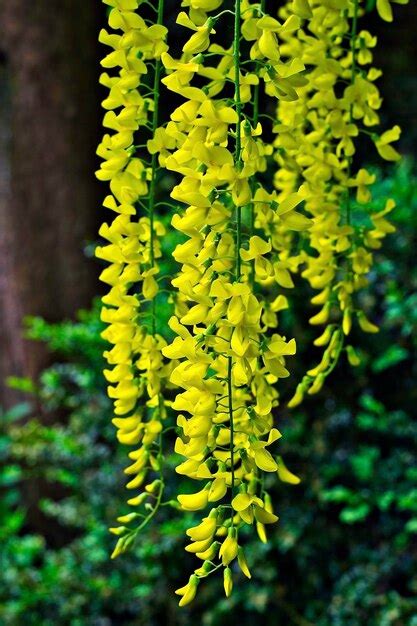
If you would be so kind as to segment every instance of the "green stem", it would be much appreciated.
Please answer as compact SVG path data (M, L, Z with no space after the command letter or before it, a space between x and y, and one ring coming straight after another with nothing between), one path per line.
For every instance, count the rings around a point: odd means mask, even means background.
M327 369L323 373L324 377L327 378L333 371L338 363L340 355L344 346L345 338L342 332L341 335L339 343L336 352L335 357L334 355L333 360Z
M356 72L357 65L356 50L356 45L358 22L359 0L354 0L354 14L352 19L351 40L352 65L351 80L352 84L354 83Z
M141 524L135 529L133 534L134 534L135 538L141 530L148 524L158 511L161 504L163 494L165 485L161 482L160 488L155 505L150 512L145 518Z
M357 64L357 58L356 46L358 23L359 0L354 0L354 11L352 20L352 24L350 36L350 47L352 56L351 77L350 84L354 85L356 76ZM350 193L348 187L347 191L346 208L346 221L349 226L351 222L351 212ZM348 159L348 165L347 174L349 180L352 168L353 158L351 155ZM349 109L349 124L351 124L353 120L353 102Z
M230 9L225 9L218 14L214 16L213 17L212 19L217 21L219 18L225 14L234 14L233 11L229 10Z
M156 183L156 172L158 164L157 157L157 153L153 153L151 161L151 178L149 194L149 209L150 231L150 259L151 269L155 264L155 254L154 250L155 238L155 217L154 213L155 205ZM155 69L153 89L154 99L154 107L152 119L152 139L154 136L159 123L159 105L161 73L162 65L160 58L156 60ZM163 20L164 0L158 0L158 7L157 24L162 26ZM152 298L152 334L154 335L156 331L156 299Z
M230 425L230 431L231 435L230 442L230 450L231 472L231 478L232 500L233 500L235 493L235 470L234 466L235 462L234 453L234 420L233 397L232 370L232 358L230 355L228 358L228 376L227 380L228 386L228 405ZM233 518L233 511L232 513L232 520Z
M234 100L237 116L236 132L235 153L234 158L237 171L239 174L242 166L241 153L241 135L242 107L240 91L240 27L241 21L240 0L235 0L234 23L233 57L234 61L234 79L235 87ZM240 257L241 237L241 207L236 207L236 281L239 281L241 276L241 261Z
M234 103L237 115L235 146L234 163L238 174L240 173L242 164L241 155L241 137L242 107L240 91L240 31L241 21L240 0L235 0L234 21L233 56L234 66L234 82L235 86L234 97ZM231 356L228 356L228 369L227 376L228 398L228 404L230 428L230 447L231 479L232 501L235 494L235 472L234 441L234 419L233 396L233 381L232 376L233 360ZM241 228L242 224L241 213L241 207L236 206L235 210L236 220L235 253L235 280L240 282L241 274L241 261L240 257L241 239ZM232 525L233 523L233 509L231 513Z
M260 79L254 87L253 104L253 128L256 128L259 121L259 107L260 85ZM255 217L255 209L253 201L250 206L250 233L252 236L254 231ZM252 260L250 267L250 280L252 287L254 284L255 273L254 266L254 260ZM261 0L260 5L260 11L263 15L265 12L265 8L266 0ZM255 181L253 180L251 184L252 198L255 191Z
M254 86L254 91L253 114L253 126L256 127L258 123L259 119L259 104L260 84L260 80L257 85ZM260 10L263 15L265 11L266 0L261 0L260 5ZM275 124L276 120L273 120Z

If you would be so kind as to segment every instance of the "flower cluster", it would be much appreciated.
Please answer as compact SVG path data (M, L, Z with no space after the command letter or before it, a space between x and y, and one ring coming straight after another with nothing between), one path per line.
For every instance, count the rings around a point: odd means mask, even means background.
M104 0L111 8L108 18L111 33L103 28L98 39L112 50L102 61L102 66L113 72L101 74L100 82L110 90L102 104L106 112L103 123L110 133L105 134L97 152L103 161L96 175L100 180L109 182L111 194L104 199L104 206L117 214L111 224L103 224L99 235L109 243L96 249L96 256L109 264L99 276L111 289L103 298L102 320L108 324L103 336L113 347L104 354L109 366L103 373L109 383L108 394L114 401L115 424L119 442L135 448L128 454L132 462L124 471L130 479L126 486L133 493L128 503L135 508L148 500L145 513L134 512L120 517L118 521L125 524L142 519L141 525L154 515L162 497L163 483L160 476L141 489L150 470L160 474L162 461L160 450L161 438L166 411L163 392L170 368L161 354L166 342L156 331L156 299L158 292L158 260L161 256L160 240L166 230L155 214L155 188L158 164L154 138L158 122L158 99L161 63L160 56L168 49L165 41L167 30L162 24L162 2L158 11L159 24L150 23L136 12L141 0ZM112 530L119 538L113 556L123 552L133 541L138 531L120 525ZM142 157L135 143L138 130L140 136L148 132L147 156ZM144 78L152 74L154 78L154 95Z
M290 32L282 48L287 54L299 57L305 66L306 84L298 89L298 99L280 100L277 109L277 135L274 143L277 164L276 185L280 192L280 200L290 197L295 187L302 182L306 191L305 212L312 220L312 225L302 243L291 242L296 251L290 255L317 294L310 301L321 309L309 319L312 325L325 325L324 332L313 342L324 349L320 363L306 373L289 405L294 406L301 402L305 393L315 393L320 390L326 377L334 368L343 348L353 366L359 364L359 358L352 346L345 344L354 320L364 332L377 332L378 328L365 317L357 293L368 284L367 276L372 266L374 250L379 247L384 236L394 229L384 217L396 206L391 199L379 212L367 215L362 207L371 200L371 186L376 176L363 168L355 171L354 157L359 139L370 139L381 157L392 162L400 157L391 144L399 138L400 130L398 126L379 135L369 129L379 124L378 110L382 103L375 81L382 73L372 67L372 50L377 41L367 30L359 30L359 19L363 12L359 0L342 0L336 3L324 3L318 0L300 3L291 1L279 13L286 19L295 15L304 21L296 37Z
M294 210L304 197L301 189L279 207L276 191L260 184L256 177L267 170L267 157L273 152L263 139L263 129L251 101L260 82L269 88L276 83L291 91L295 75L303 69L300 63L289 64L282 61L278 50L278 35L298 28L299 19L290 19L283 24L259 10L259 4L235 3L233 41L225 48L216 43L216 27L229 17L227 9L214 17L201 16L197 22L191 19L192 14L180 13L177 21L194 33L184 45L182 58L176 62L167 52L161 57L169 75L162 80L168 88L184 97L185 101L172 113L165 134L175 141L175 148L165 160L165 167L182 177L170 195L187 206L173 216L172 226L187 238L172 254L182 268L172 283L179 295L176 313L169 323L177 338L162 351L164 355L178 362L169 379L180 390L172 407L179 412L177 423L181 430L174 449L186 459L176 471L204 484L197 492L177 496L182 508L189 511L211 509L200 525L187 531L192 541L186 549L202 560L185 587L178 590L182 606L192 599L200 579L223 566L226 595L230 594L232 583L231 563L236 559L244 575L249 574L239 537L242 526L256 524L259 536L265 541L265 524L277 521L265 485L265 474L275 472L283 481L298 482L269 448L281 435L273 424L272 412L278 404L277 380L290 374L284 365L286 357L295 353L295 339L288 340L276 332L276 313L287 305L285 299L276 289L286 281L288 271L274 240L279 229L301 230L309 226L309 220ZM248 59L243 59L241 36L249 44ZM267 302L270 291L274 294L271 302Z
M287 360L296 353L295 339L278 332L280 312L289 307L294 274L301 274L317 292L311 302L321 307L309 323L326 327L314 344L324 347L322 361L303 378L289 406L300 403L305 393L317 393L344 348L353 366L359 361L355 350L345 344L354 319L366 333L378 330L362 312L358 292L366 285L374 251L393 228L384 216L395 206L390 199L378 213L364 214L375 175L356 166L357 139L370 137L382 158L395 161L399 155L391 145L399 136L398 126L379 135L369 130L379 123L378 111L381 101L375 82L380 73L370 66L376 39L366 30L359 31L360 0L292 0L273 15L267 13L265 0L183 0L176 20L185 33L181 56L169 51L163 21L163 0L156 7L145 0L102 0L110 6L109 23L112 32L102 31L99 39L112 50L101 63L114 71L100 78L110 92L102 104L106 110L103 125L110 130L97 150L103 162L97 176L111 185L103 206L118 213L111 225L104 224L99 233L108 243L97 248L97 256L109 263L100 276L111 288L103 300L102 319L109 325L102 335L114 346L104 354L110 367L105 372L114 409L119 442L136 447L128 454L133 463L124 471L132 478L126 487L135 491L129 502L136 510L118 518L122 525L111 530L119 537L114 556L127 549L163 503L204 515L197 525L187 529L187 551L197 555L197 566L185 586L177 590L182 607L194 599L200 580L222 569L226 596L231 594L236 569L251 578L242 541L244 527L255 527L261 540L266 542L266 526L276 521L269 492L272 475L291 485L300 482L277 453L276 442L282 436L275 425L279 396L278 380L288 376ZM176 469L185 481L176 501L163 502L163 443L170 404L177 414L175 452L182 458ZM167 299L159 294L161 244L168 218L179 242L171 254L177 267ZM161 124L160 89L168 89L180 103ZM174 178L170 202L156 202L161 171ZM172 307L167 329L156 326L159 306ZM382 19L391 20L390 3L376 2ZM174 402L168 401L167 388L176 390ZM164 205L164 220L158 219L157 207ZM155 24L147 16L154 10L158 16ZM264 112L276 107L275 119Z

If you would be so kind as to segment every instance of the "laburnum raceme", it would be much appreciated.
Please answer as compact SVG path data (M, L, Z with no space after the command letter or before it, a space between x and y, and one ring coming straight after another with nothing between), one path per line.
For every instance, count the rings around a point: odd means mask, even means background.
M269 189L253 176L252 181L252 191L253 199L250 208L250 218L251 230L262 234L271 243L271 253L270 257L273 267L273 274L258 272L252 276L262 287L264 309L262 319L265 325L274 328L278 325L277 313L288 307L288 301L283 291L294 286L291 273L298 270L299 259L288 254L294 233L305 231L310 225L310 220L295 210L305 199L305 188L294 184L286 198L281 198L271 183ZM275 120L259 110L260 97L264 104L267 97L271 100L270 105L283 98L292 100L298 98L298 88L306 83L303 73L305 68L300 58L287 56L281 49L280 41L287 33L296 33L300 26L300 19L296 16L291 15L282 23L265 13L265 2L258 3L242 2L242 38L250 44L249 52L256 80L253 91L252 104L253 111L251 121L253 127L258 128L258 144L262 142L263 128L269 123L275 124ZM272 150L272 143L264 141L263 146L264 153L269 156ZM264 121L261 128L258 122L260 116ZM258 171L264 172L265 167ZM276 283L276 288L271 288Z
M96 249L96 256L109 264L99 276L111 288L104 297L101 318L108 325L102 335L113 347L104 354L109 367L103 372L109 384L108 393L113 400L118 442L132 447L129 457L132 463L124 470L129 479L126 487L132 493L127 503L135 510L117 518L124 525L110 529L118 538L113 557L127 549L134 541L140 529L156 514L163 495L164 484L161 472L163 461L162 436L167 413L164 393L171 366L161 355L166 342L156 328L160 241L165 233L164 225L157 218L155 207L156 183L158 172L158 147L157 136L159 105L159 84L161 76L161 56L167 49L166 40L167 30L163 23L163 2L159 1L156 25L136 12L141 0L103 0L110 8L108 19L110 31L102 29L99 40L111 49L100 64L111 73L103 73L99 81L110 91L102 104L106 111L102 125L110 131L105 134L97 152L103 161L96 175L100 180L109 182L111 193L104 199L104 207L115 212L116 216L110 225L104 223L99 233L108 243ZM138 139L143 145L136 145Z
M251 577L244 550L244 535L254 527L262 541L267 541L266 526L277 521L269 492L274 477L294 485L300 481L285 465L276 443L282 436L275 424L280 398L279 379L289 376L288 363L296 351L295 339L279 333L280 313L291 305L294 274L300 274L318 292L311 301L321 309L309 322L326 328L315 344L324 348L322 361L305 375L289 405L296 406L306 393L317 393L344 349L354 366L359 358L353 347L346 344L353 320L367 333L378 330L361 311L358 293L366 285L374 251L393 228L384 216L395 206L391 199L376 213L365 213L375 175L356 164L357 137L370 138L382 158L395 161L399 155L391 145L399 136L398 126L379 135L370 130L379 123L380 96L374 83L380 73L371 67L375 37L357 26L364 10L357 0L294 0L271 13L267 0L182 0L175 18L184 38L169 48L162 0L102 0L110 7L108 16L111 32L101 31L100 40L112 50L101 62L108 71L100 79L110 92L104 101L106 134L97 151L103 162L97 176L111 185L103 205L118 215L99 232L108 243L97 248L97 256L109 263L100 276L111 288L103 300L102 318L108 325L103 335L114 346L105 353L110 396L113 400L118 441L133 447L126 472L133 495L128 501L134 511L118 518L122 526L111 529L119 538L113 555L125 551L165 503L203 517L187 531L187 551L196 555L196 566L187 583L177 591L182 607L194 600L201 579L222 570L226 597L231 593L236 572ZM175 414L178 498L164 502L164 450ZM168 281L160 272L161 242L167 226L178 243L172 253L169 295L159 288ZM157 201L160 180L173 180L169 200ZM389 1L376 2L382 19L393 18ZM171 311L167 329L156 323L162 307ZM173 97L160 99L162 88Z
M186 100L171 115L165 132L176 141L176 149L165 160L165 167L181 175L182 179L170 195L186 206L172 218L172 226L187 237L174 251L173 256L182 268L172 283L179 295L176 313L168 323L177 336L162 353L178 362L169 379L180 390L172 407L179 412L177 423L181 431L174 449L186 459L176 471L201 483L198 491L177 496L182 508L188 511L207 510L201 524L186 531L192 542L185 548L201 561L185 586L177 591L184 606L194 597L199 580L223 567L226 596L232 589L232 564L236 561L245 576L249 574L240 537L243 526L256 525L260 539L266 540L265 525L277 521L266 487L266 476L272 472L290 483L299 481L271 451L270 447L281 435L273 424L272 410L278 405L277 380L288 375L284 360L295 353L295 341L276 333L276 314L286 301L274 287L281 284L286 270L272 252L275 223L290 229L306 228L310 221L294 210L304 197L301 190L280 207L277 202L275 189L252 184L259 173L266 171L266 158L272 151L262 138L262 127L252 103L253 91L265 77L254 72L259 64L269 67L268 77L282 75L282 83L291 89L286 73L294 75L302 69L300 62L291 66L281 61L278 50L278 35L282 30L298 28L298 17L283 24L262 12L258 5L236 2L233 11L226 10L209 17L180 12L177 22L193 32L185 44L182 59L174 60L167 52L161 57L169 74L162 82ZM228 47L220 46L213 37L232 15L233 38ZM241 38L250 42L247 60L243 56ZM273 303L266 305L266 296L273 291Z
M384 207L373 213L366 213L363 208L371 199L370 185L375 181L375 175L363 168L357 168L354 159L358 140L364 137L371 141L382 158L393 162L400 157L391 144L399 138L400 130L398 126L379 135L369 129L379 125L378 110L382 103L375 81L382 73L371 66L373 49L377 40L366 30L359 30L359 21L364 12L359 0L330 2L292 0L278 12L285 19L295 15L302 19L302 29L296 34L286 33L282 50L301 59L305 67L306 84L298 90L298 99L280 100L278 106L275 144L277 165L276 184L282 201L291 196L294 188L302 182L306 190L305 212L313 221L303 240L293 240L291 257L297 264L313 289L319 291L310 301L321 309L309 319L311 324L324 327L322 334L313 342L324 350L320 363L306 373L289 404L292 408L301 402L306 392L312 394L320 390L326 377L334 368L342 351L346 351L350 364L357 365L360 361L358 354L347 341L354 322L365 332L375 333L379 328L365 317L358 294L368 283L367 276L371 270L374 250L380 247L382 239L395 228L384 218L396 205L388 198ZM387 20L387 13L378 6L380 14Z

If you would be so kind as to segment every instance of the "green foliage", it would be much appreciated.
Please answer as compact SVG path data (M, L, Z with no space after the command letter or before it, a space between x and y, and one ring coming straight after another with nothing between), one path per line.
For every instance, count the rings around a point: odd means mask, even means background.
M109 560L115 539L106 530L124 510L121 498L125 452L117 447L102 375L100 325L96 307L76 322L51 325L39 319L31 319L29 336L47 343L56 355L56 363L43 373L36 387L36 398L43 408L42 418L28 417L31 407L22 404L1 418L0 451L5 463L0 482L1 541L0 624L7 626L47 626L55 622L63 626L154 626L162 624L220 626L237 622L245 626L259 619L266 626L417 626L417 554L415 539L417 531L416 406L417 271L414 261L417 226L417 178L406 163L378 185L375 196L391 195L398 201L395 219L398 229L379 256L371 291L378 294L376 303L365 293L364 301L383 328L378 336L361 337L361 364L353 370L342 362L329 381L327 391L290 414L282 410L276 418L283 433L286 464L303 479L299 486L276 485L274 496L281 519L266 545L255 542L248 544L248 560L257 574L251 586L240 580L231 599L225 600L218 580L208 581L191 610L179 610L172 592L191 568L189 557L182 549L182 535L189 519L174 521L165 513L158 526L144 531L132 554ZM294 325L305 313L306 292L301 295L297 310L288 316L286 322ZM314 352L302 351L307 342L298 342L304 368L314 361ZM30 390L27 382L12 381L14 386ZM35 489L43 496L36 504Z

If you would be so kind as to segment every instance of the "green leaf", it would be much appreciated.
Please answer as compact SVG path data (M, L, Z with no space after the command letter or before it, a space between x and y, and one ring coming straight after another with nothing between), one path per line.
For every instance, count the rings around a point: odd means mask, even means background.
M369 514L371 509L370 505L366 503L363 503L358 506L354 507L347 507L341 511L340 516L339 515L341 521L348 524L353 524L364 520Z
M323 492L321 497L322 501L329 502L344 502L349 501L352 494L351 490L343 486L339 485L329 490Z
M368 481L372 479L374 472L374 465L380 454L379 449L374 447L362 447L359 452L351 457L351 465L356 476L363 481Z
M6 384L11 388L26 393L35 393L36 387L32 380L28 378L23 377L10 376L6 378Z
M371 367L374 372L378 373L396 365L407 358L409 354L407 350L399 345L393 345L388 348L386 352L374 361Z
M359 402L362 407L367 410L378 415L382 415L385 411L385 408L383 404L377 400L372 396L368 394L363 394L360 398Z
M384 511L387 511L395 499L395 495L394 491L387 491L377 498L377 503L380 509Z
M417 533L417 518L413 518L407 522L405 526L405 530L410 533Z

